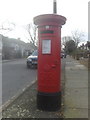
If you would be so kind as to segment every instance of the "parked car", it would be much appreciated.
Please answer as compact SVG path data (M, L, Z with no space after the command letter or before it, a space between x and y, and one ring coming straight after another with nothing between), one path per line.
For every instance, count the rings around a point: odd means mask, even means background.
M38 51L36 49L29 57L28 55L27 62L26 63L28 68L37 68L37 64L38 56Z
M61 53L61 58L66 58L66 53L62 52Z

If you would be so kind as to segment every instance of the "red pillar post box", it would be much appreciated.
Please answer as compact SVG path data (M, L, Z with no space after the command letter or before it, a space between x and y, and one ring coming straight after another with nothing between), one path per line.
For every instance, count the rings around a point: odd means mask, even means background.
M66 18L60 15L52 14L43 14L45 15L36 16L34 19L34 24L38 26L38 38L39 42L38 51L38 85L37 102L37 108L42 110L53 111L60 109L61 103L61 55L60 57L61 49L61 29L62 25L64 25L66 21Z

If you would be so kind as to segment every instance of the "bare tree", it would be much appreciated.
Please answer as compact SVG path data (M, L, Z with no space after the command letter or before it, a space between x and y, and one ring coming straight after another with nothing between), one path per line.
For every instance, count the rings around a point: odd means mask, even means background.
M28 40L31 44L32 42L32 44L36 49L37 47L37 26L30 24L29 23L26 27L26 31L27 31L29 37L27 37Z
M78 44L82 41L83 41L85 36L84 32L81 32L77 30L76 30L72 32L72 41L73 39L76 44L76 47L78 47Z
M14 30L16 25L15 24L15 23L7 21L3 22L0 26L0 31L2 35L4 33L7 32Z

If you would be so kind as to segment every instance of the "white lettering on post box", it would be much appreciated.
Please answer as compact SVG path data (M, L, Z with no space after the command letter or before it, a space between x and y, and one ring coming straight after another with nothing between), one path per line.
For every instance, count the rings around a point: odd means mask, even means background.
M51 40L42 40L42 54L51 54Z

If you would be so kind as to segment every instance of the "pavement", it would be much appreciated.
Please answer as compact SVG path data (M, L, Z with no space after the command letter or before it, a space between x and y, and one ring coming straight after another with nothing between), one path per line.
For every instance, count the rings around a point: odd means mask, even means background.
M88 69L84 66L79 63L79 62L68 56L67 56L66 60L65 71L64 70L65 74L64 81L62 83L63 87L62 106L61 110L60 110L56 112L49 112L41 111L36 108L36 96L37 92L36 91L37 87L37 83L36 82L31 86L22 94L14 101L5 109L3 110L2 114L3 118L76 118L76 119L77 120L77 118L84 118L88 118Z
M75 59L71 58L68 55L67 57L65 71L66 71L65 76L66 76L65 85L65 89L64 104L65 108L64 109L64 117L67 118L88 118L88 70L85 66L81 64L77 61Z

